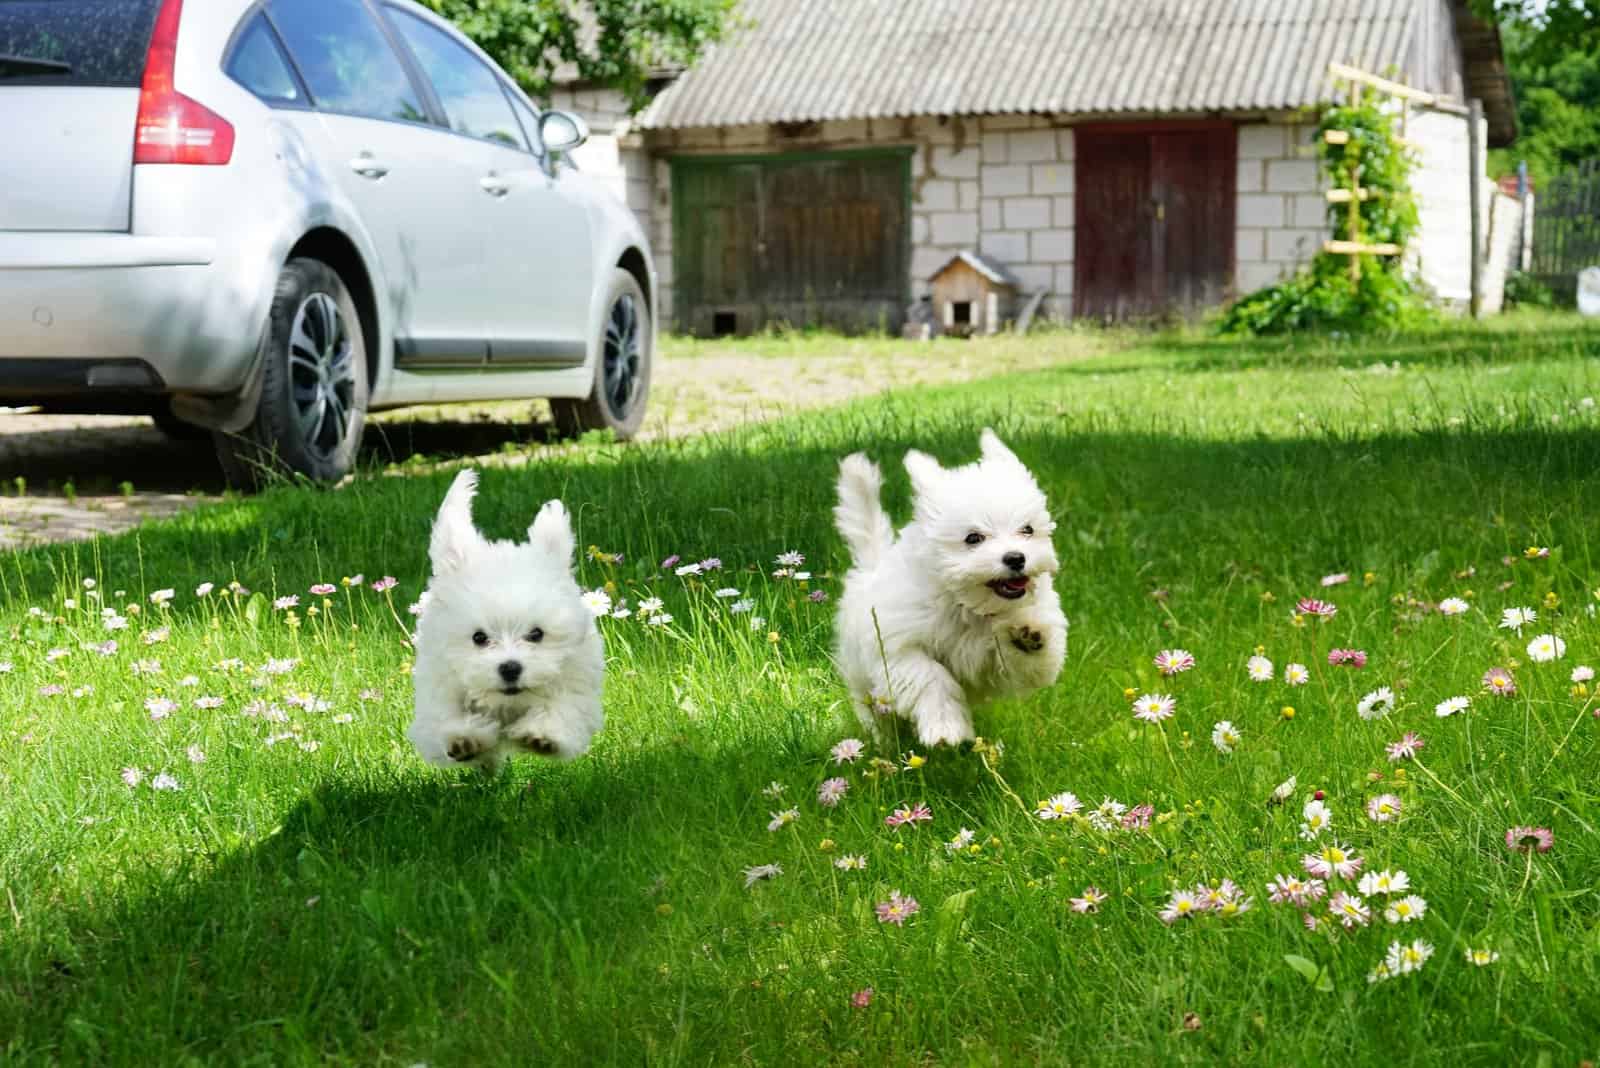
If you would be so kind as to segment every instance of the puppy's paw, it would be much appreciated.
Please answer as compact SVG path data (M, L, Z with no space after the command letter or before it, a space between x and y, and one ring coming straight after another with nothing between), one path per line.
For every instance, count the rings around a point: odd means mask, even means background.
M964 719L952 717L919 718L916 724L916 730L919 741L925 746L930 748L943 745L956 747L973 740L975 736L971 727Z
M447 744L446 752L450 759L457 762L470 762L483 754L487 748L479 739L468 736L458 736L450 739Z
M1024 653L1037 653L1045 646L1045 636L1041 631L1029 625L1023 624L1011 629L1011 643L1013 647Z
M511 741L522 749L538 755L551 757L560 755L560 748L557 743L544 736L532 734L513 735Z

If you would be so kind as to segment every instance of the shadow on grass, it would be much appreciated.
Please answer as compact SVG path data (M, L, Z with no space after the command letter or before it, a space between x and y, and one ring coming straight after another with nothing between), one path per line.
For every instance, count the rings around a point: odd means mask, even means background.
M77 494L114 494L125 481L139 491L221 493L226 487L209 438L187 441L174 440L155 428L125 425L99 427L91 425L6 436L0 479L26 478L30 494L62 495L69 482ZM364 469L402 461L416 455L447 459L546 444L555 439L554 427L547 422L493 421L465 416L454 418L388 417L367 424L359 462Z
M708 781L714 758L669 745L657 754L556 767L523 761L501 779L415 769L325 782L306 793L256 845L156 880L117 910L84 909L25 953L15 944L5 956L32 962L4 979L18 1017L7 1022L14 1053L44 1062L118 1063L247 1061L269 1050L269 1063L395 1060L403 1064L438 1056L446 1063L486 1063L513 1033L523 1054L574 1056L634 1045L626 985L606 982L603 972L627 959L648 930L664 921L656 909L665 886L661 834L723 818L720 797L695 794L691 783Z

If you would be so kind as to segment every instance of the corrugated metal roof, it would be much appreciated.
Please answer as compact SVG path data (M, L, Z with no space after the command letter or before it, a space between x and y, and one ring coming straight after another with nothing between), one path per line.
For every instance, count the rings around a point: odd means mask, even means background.
M1376 71L1404 67L1414 0L744 0L741 27L662 93L640 117L639 126L656 129L924 115L1039 113L1090 115L1291 109L1315 103L1328 95L1327 65L1336 59Z

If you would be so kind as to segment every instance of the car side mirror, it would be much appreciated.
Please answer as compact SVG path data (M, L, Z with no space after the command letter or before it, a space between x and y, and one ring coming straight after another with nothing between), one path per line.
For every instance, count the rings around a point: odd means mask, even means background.
M547 152L562 153L573 151L587 141L589 134L585 121L575 114L558 110L549 110L541 115L539 125L540 139Z

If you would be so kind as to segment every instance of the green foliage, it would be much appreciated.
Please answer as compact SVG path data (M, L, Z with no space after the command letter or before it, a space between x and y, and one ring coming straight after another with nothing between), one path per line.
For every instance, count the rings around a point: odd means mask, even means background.
M1519 271L1508 275L1505 287L1505 300L1507 304L1522 307L1553 308L1557 304L1554 292L1546 283L1535 276Z
M1503 31L1521 35L1525 41L1523 52L1529 60L1542 65L1558 64L1566 57L1583 54L1593 57L1600 54L1600 7L1591 0L1471 0L1471 8L1481 17L1501 23Z
M1320 252L1306 268L1284 282L1241 298L1225 312L1219 328L1227 335L1257 335L1303 330L1357 332L1415 326L1428 317L1427 309L1405 274L1401 257L1360 256L1360 279L1351 281L1348 256ZM1409 182L1413 161L1394 135L1392 117L1370 95L1361 103L1329 106L1323 114L1316 133L1322 169L1330 187L1361 187L1376 194L1355 207L1359 225L1353 228L1349 204L1329 204L1328 219L1335 239L1406 245L1418 227L1418 209ZM1329 144L1322 135L1331 129L1349 135L1346 144Z
M1584 160L1600 156L1600 51L1575 49L1553 53L1538 46L1539 35L1532 29L1514 24L1506 27L1502 35L1516 103L1519 133L1514 145L1491 151L1490 168L1495 175L1514 174L1518 161L1526 159L1535 189Z
M620 89L634 108L642 107L649 99L648 82L658 71L690 65L709 45L719 40L727 27L736 0L586 0L585 9L593 18L579 19L568 0L422 0L426 5L453 22L496 60L531 96L545 98L554 72L561 64L574 64L581 79Z

